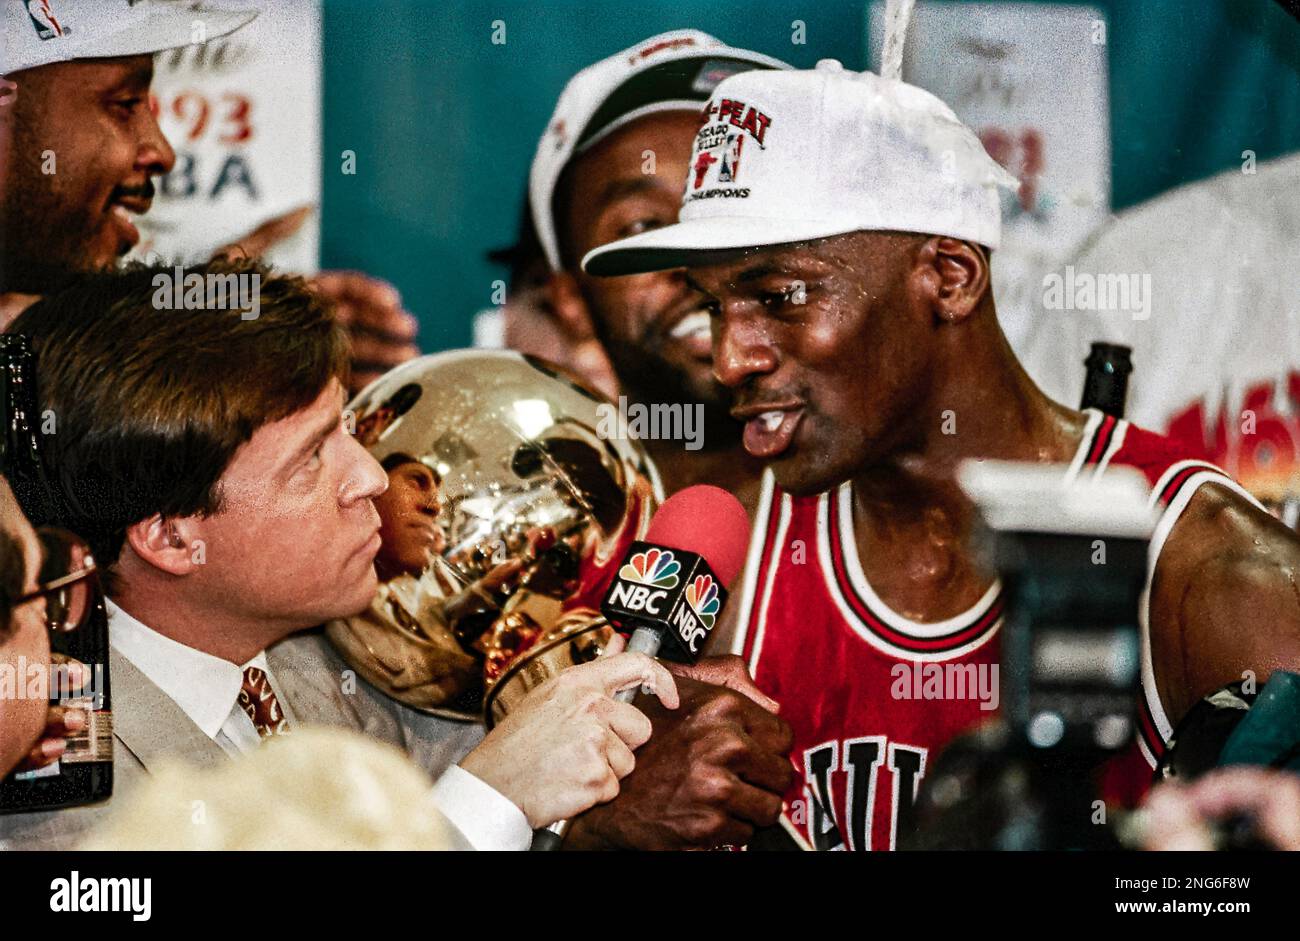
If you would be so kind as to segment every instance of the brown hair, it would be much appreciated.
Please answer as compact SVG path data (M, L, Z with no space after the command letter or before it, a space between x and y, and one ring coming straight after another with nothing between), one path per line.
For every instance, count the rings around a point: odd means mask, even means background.
M257 317L250 319L234 304L189 309L161 295L162 278L173 279L174 267L134 265L117 272L90 274L28 308L9 329L29 335L37 352L40 407L53 412L56 433L44 437L46 459L68 502L67 519L50 520L87 538L105 576L119 555L129 526L158 514L169 517L212 514L221 508L219 481L238 448L259 428L309 406L334 377L346 384L350 352L347 339L327 304L299 278L276 275L255 261L225 259L184 268L183 276L247 276L246 284L260 285Z
M414 463L419 464L429 470L433 476L436 485L441 486L442 482L442 475L435 467L406 452L394 452L386 457L380 462L382 468L386 473L390 473L398 467L408 463Z
M12 629L11 618L14 602L22 593L25 583L26 565L23 550L18 540L7 528L0 526L0 644L7 640Z

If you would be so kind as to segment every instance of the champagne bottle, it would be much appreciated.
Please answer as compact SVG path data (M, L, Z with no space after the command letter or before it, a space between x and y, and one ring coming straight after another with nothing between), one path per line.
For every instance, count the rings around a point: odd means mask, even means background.
M1084 361L1087 371L1080 409L1094 408L1118 418L1122 418L1125 410L1129 375L1132 371L1131 348L1123 345L1102 343L1092 343L1089 357Z
M66 752L54 763L36 771L14 773L0 781L0 813L28 812L74 806L107 799L112 793L112 713L109 681L107 617L102 597L97 591L86 622L73 631L50 635L51 650L81 662L89 668L91 682L78 689L70 689L57 670L51 670L48 693L52 703L85 710L87 725L79 732L68 736ZM0 335L0 468L33 526L58 525L66 521L65 503L42 458L39 400L37 395L35 359L26 336ZM28 676L16 677L15 692L26 691Z

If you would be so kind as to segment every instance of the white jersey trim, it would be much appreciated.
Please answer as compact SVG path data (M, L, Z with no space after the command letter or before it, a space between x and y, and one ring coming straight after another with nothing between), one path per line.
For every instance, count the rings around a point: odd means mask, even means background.
M761 478L760 493L752 528L741 585L740 598L740 608L737 621L737 628L732 639L731 654L743 655L744 645L748 636L757 588L757 580L765 547L765 539L770 518L772 500L775 484L774 475L770 469L764 469Z
M1094 410L1088 410L1084 413L1087 417L1080 445L1066 471L1065 479L1067 483L1073 482L1083 466L1091 447L1093 440L1100 425L1104 418L1104 414Z
M873 610L890 626L901 632L920 639L928 639L944 635L984 615L992 605L1001 589L1000 581L996 579L979 601L968 610L942 621L932 622L916 622L894 611L876 594L865 577L858 553L852 519L851 488L847 483L840 487L836 495L841 549L845 559L845 567L852 585ZM827 553L826 564L833 579L833 563ZM821 536L821 515L819 511L819 540ZM830 535L827 525L826 536L828 548Z
M1001 580L996 580L972 609L943 621L926 623L913 621L895 612L880 600L863 575L851 524L851 485L845 482L834 493L840 518L840 546L852 585L880 618L891 627L903 634L920 639L942 636L976 621L985 614L1001 592ZM817 517L818 563L827 592L845 621L857 636L879 651L897 659L910 661L941 662L961 657L980 647L996 634L1002 623L1001 617L970 641L960 646L933 652L913 650L891 644L865 624L844 595L837 579L831 552L830 501L832 493L824 493L818 498ZM846 513L849 524L844 523Z
M865 624L846 598L835 573L830 541L830 497L834 494L841 550L849 583L865 605L889 627L901 634L921 641L942 636L981 619L998 600L1003 586L996 579L971 609L939 622L918 622L901 615L883 602L866 579L858 552L852 516L851 482L845 481L834 490L818 496L816 527L818 562L827 593L855 634L879 651L897 659L941 662L961 657L981 647L1001 629L1001 617L964 645L939 651L917 651L890 643ZM792 497L782 494L781 518L774 547L764 546L775 490L774 474L766 468L743 582L740 617L731 650L742 657L753 624L755 638L748 662L751 672L756 669L772 590L780 564L779 547L783 544L792 514ZM1079 445L1066 474L1071 479L1079 474L1106 415L1089 409ZM1122 445L1127 423L1120 422L1098 466L1104 468ZM765 549L777 551L767 551L768 577L763 585L756 584ZM756 602L759 606L757 619L753 616Z
M1245 498L1253 505L1264 510L1260 502L1218 466L1199 460L1183 460L1170 465L1156 482L1149 499L1150 506L1156 506L1165 487L1179 474L1190 468L1197 467L1203 468L1187 478L1159 517L1152 535L1148 551L1147 576L1139 608L1139 621L1141 645L1141 679L1143 695L1157 730L1166 745L1175 731L1160 699L1155 679L1150 637L1150 593L1159 557L1175 525L1197 492L1205 483L1217 483ZM1138 735L1141 751L1153 768L1157 765L1156 758Z
M767 579L763 586L753 646L747 665L751 675L755 675L765 636L766 621L777 572L780 566L780 557L792 516L793 499L789 494L782 494L779 510L780 515L776 532L770 552Z
M1111 441L1092 475L1094 479L1099 478L1106 470L1115 454L1123 447L1130 424L1124 420L1119 420Z

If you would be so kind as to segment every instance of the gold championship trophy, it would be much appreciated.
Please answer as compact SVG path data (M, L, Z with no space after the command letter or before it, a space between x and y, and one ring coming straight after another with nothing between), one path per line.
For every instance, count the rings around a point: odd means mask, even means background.
M358 440L380 461L389 477L389 490L377 500L383 544L375 560L380 586L369 608L354 617L329 622L326 632L336 648L366 680L395 699L425 712L463 720L484 718L489 728L529 691L566 667L598 657L613 632L598 611L599 593L629 543L644 534L654 503L649 459L636 441L601 432L604 400L542 362L513 352L474 350L429 355L402 365L368 386L349 406Z

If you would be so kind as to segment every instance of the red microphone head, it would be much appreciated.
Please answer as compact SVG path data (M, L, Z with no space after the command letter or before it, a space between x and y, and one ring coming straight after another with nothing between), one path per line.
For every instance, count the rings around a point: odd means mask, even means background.
M645 538L646 542L695 553L703 557L722 586L730 586L742 569L747 552L751 526L747 512L735 496L720 488L709 485L693 485L673 494L658 509L653 516Z

